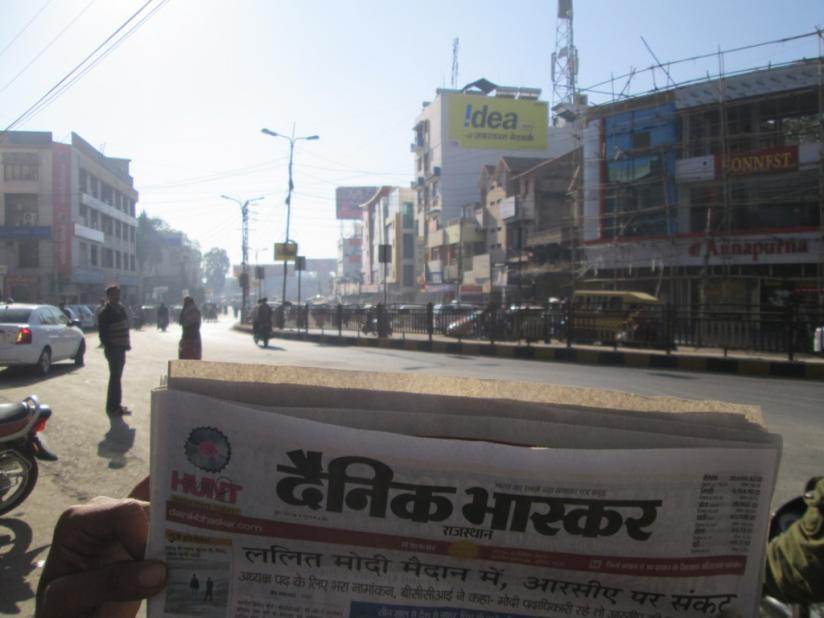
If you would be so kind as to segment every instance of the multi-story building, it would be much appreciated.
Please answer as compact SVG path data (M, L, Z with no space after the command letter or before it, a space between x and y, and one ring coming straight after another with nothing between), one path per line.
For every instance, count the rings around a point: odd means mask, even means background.
M361 270L363 236L361 224L356 224L351 236L342 237L338 240L335 279L335 297L345 301L356 300L362 275Z
M361 293L383 297L384 293L388 300L395 302L415 300L417 286L417 273L415 203L415 192L407 188L385 186L379 188L374 195L361 206L363 213L363 234L361 260ZM386 263L381 262L381 245L386 247Z
M643 96L589 108L583 142L582 280L585 285L639 288L681 304L781 304L793 293L821 303L824 297L824 243L822 239L824 171L822 164L822 80L819 60L794 63L681 86Z
M50 132L12 131L0 136L3 175L0 179L0 233L0 280L4 296L20 301L38 301L97 302L109 283L118 283L123 290L124 301L137 301L139 280L136 260L136 226L135 210L138 195L129 172L129 160L105 156L73 132L70 144L55 142Z

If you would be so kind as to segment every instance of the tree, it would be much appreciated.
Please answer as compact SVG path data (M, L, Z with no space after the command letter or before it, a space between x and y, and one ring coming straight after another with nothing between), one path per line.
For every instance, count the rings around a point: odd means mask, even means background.
M215 247L206 252L203 258L203 271L206 282L206 286L211 289L214 296L219 296L222 292L224 288L226 275L230 268L230 261L225 249Z

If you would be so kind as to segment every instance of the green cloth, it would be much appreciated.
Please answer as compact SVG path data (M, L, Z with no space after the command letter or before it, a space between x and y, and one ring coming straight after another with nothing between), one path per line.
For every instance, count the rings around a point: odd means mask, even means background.
M824 476L812 481L812 487L805 493L804 500L808 506L804 516L789 527L787 531L770 541L767 550L767 562L765 588L766 593L785 602L806 604L824 602Z

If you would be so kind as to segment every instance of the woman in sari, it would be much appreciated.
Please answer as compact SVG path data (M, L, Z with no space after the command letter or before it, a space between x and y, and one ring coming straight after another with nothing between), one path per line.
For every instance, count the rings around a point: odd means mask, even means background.
M179 322L182 328L182 334L179 346L179 359L187 359L200 360L202 356L202 351L200 334L201 314L197 307L193 298L189 296L184 298L183 305L179 318Z

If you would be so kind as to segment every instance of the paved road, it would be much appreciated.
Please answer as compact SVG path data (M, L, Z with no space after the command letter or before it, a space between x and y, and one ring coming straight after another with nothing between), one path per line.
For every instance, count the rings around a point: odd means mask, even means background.
M166 334L149 328L134 333L124 376L124 400L135 412L127 421L130 428L113 431L103 411L107 376L105 361L94 334L88 336L87 366L76 370L72 365L56 366L47 380L18 371L0 371L0 400L15 400L35 392L56 410L46 432L50 446L62 457L59 463L43 465L37 488L27 502L0 522L0 614L33 614L32 597L38 574L38 562L45 558L54 522L65 507L96 495L123 495L148 472L148 417L150 390L159 384L169 358L175 358L179 329L173 326ZM783 434L785 447L776 500L782 500L797 493L805 479L824 470L824 385L810 382L564 364L360 348L338 348L309 343L273 340L269 350L254 347L250 337L230 330L229 320L203 325L204 360L285 364L365 370L428 372L484 378L502 378L623 390L646 395L666 395L702 399L718 399L761 406L771 430Z

